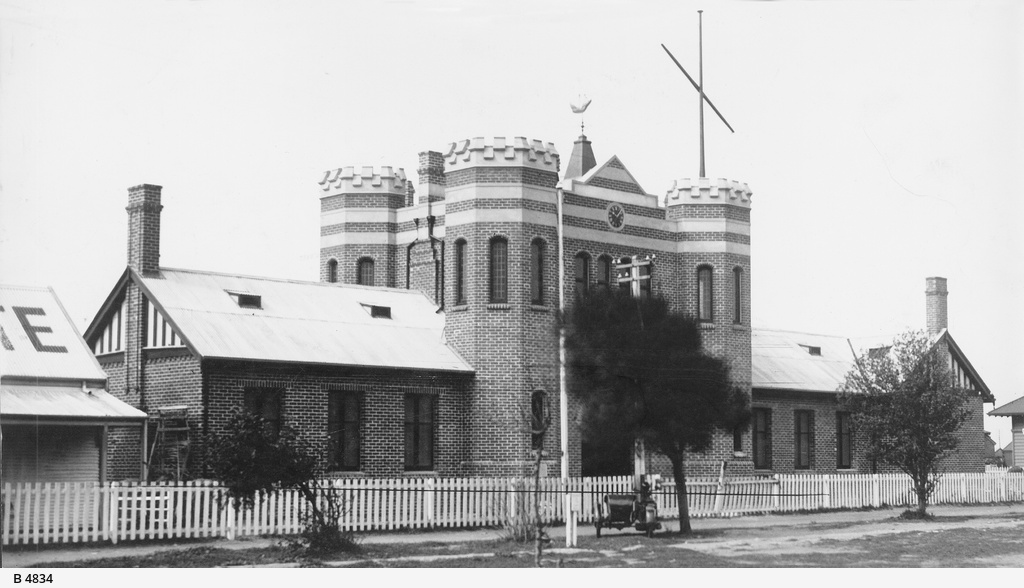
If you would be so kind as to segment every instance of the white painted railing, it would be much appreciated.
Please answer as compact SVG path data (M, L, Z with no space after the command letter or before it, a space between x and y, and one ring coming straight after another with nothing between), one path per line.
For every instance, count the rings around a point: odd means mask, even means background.
M178 483L113 483L104 487L89 483L28 483L3 485L0 519L3 545L143 540L299 533L308 507L297 491L288 490L257 498L253 509L237 511L229 506L225 489L213 481ZM532 479L492 478L346 478L324 482L326 488L342 500L341 526L347 530L366 531L418 528L498 526L516 518L533 516L534 484ZM910 505L916 504L909 477L898 474L874 475L838 474L834 475L783 475L754 478L694 478L687 481L690 517L723 517L757 513ZM565 521L565 492L582 523L592 523L605 494L633 493L631 476L570 479L566 485L559 478L542 478L539 490L541 518L546 522ZM938 504L1024 501L1024 473L981 473L942 475L930 503ZM679 516L674 484L669 480L654 494L663 518Z

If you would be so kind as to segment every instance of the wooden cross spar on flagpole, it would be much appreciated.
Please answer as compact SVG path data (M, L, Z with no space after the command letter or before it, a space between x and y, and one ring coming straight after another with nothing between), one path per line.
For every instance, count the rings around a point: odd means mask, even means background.
M664 44L660 44L675 64L682 72L700 94L700 177L705 178L704 130L704 101L710 106L728 128L731 132L735 132L704 92L703 85L702 44L702 10L699 10L699 75L700 81L699 83L692 78Z

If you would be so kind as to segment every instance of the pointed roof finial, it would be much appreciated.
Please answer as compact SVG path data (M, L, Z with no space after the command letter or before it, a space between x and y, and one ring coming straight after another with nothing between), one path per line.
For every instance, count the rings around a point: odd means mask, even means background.
M570 103L570 106L573 113L580 114L581 116L581 135L585 134L584 133L584 123L582 115L586 110L590 104L592 100L590 99L586 99L584 95L579 95L579 101L580 105Z

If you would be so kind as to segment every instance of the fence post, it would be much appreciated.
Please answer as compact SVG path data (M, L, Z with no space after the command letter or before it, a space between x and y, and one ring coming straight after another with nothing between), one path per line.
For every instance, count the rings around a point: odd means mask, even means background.
M715 514L719 514L724 510L725 496L725 474L727 462L722 460L720 467L719 475L717 484L715 501L713 511Z
M105 500L108 515L107 520L107 537L112 543L116 545L118 541L118 528L117 521L120 508L118 484L117 482L112 482L107 489Z
M781 478L779 474L775 474L774 477L776 483L775 483L772 494L772 511L778 511L780 507L781 496Z
M435 478L430 478L426 480L426 490L424 498L424 503L425 509L424 516L427 528L432 528L436 526L434 505L435 495Z
M832 494L833 486L832 482L834 476L830 475L824 475L825 483L825 491L823 500L825 509L832 509Z
M872 506L877 508L881 507L881 499L880 476L879 474L872 474Z

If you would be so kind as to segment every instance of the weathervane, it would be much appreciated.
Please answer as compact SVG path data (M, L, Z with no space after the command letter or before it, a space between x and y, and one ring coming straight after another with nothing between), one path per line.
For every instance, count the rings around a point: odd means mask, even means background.
M683 73L700 94L700 178L706 177L705 170L704 129L704 101L710 106L728 128L731 132L735 132L704 92L703 81L702 22L702 10L698 10L699 18L699 83L690 76L663 43L661 46L676 65Z
M580 105L570 104L573 113L581 115L581 135L584 134L584 127L583 114L591 103L591 99L586 99L582 94L579 98Z

